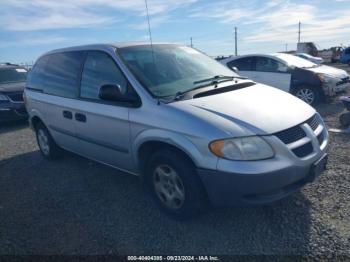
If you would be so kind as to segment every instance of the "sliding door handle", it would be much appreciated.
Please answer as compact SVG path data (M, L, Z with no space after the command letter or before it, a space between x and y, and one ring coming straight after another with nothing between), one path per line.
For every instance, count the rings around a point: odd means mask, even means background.
M75 119L80 122L86 122L86 116L85 115L80 113L76 113L75 115Z

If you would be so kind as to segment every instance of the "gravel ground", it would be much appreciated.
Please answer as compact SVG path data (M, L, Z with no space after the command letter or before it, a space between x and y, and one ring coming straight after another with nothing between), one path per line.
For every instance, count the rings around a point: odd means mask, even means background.
M334 258L342 256L350 257L350 135L330 134L329 153L329 169L314 183L308 185L299 192L288 198L268 206L237 208L214 209L193 220L185 222L173 221L162 215L149 199L145 197L137 178L68 153L63 159L51 163L40 156L34 135L25 123L19 123L0 128L0 254L26 255L31 254L121 254L125 255L190 254L215 255L236 254L318 255ZM318 110L323 115L328 127L338 127L338 117L343 109L342 105L335 100L330 104L318 106Z

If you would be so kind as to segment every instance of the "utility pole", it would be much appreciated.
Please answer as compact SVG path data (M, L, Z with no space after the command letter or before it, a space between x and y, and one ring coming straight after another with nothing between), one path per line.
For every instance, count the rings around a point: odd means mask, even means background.
M192 37L190 37L190 45L192 49L193 46Z
M237 27L235 27L235 56L239 55L238 54L237 48L238 50L237 43Z
M301 23L299 20L298 34L298 43L300 43L301 27Z
M285 46L285 50L287 53L288 49L288 43L286 43Z

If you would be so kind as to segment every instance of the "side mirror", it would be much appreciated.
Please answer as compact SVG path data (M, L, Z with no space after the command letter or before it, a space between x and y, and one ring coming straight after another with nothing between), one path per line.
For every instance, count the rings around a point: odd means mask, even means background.
M233 67L230 69L236 73L240 72L239 71L237 67Z
M135 105L141 104L140 103L140 99L136 96L138 95L129 95L123 94L121 86L116 84L107 84L101 86L99 92L99 98L102 100L108 101L123 102L129 103Z

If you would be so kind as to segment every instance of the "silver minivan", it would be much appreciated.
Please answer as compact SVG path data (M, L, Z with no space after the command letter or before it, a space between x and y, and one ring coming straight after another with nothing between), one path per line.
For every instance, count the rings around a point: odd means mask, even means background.
M158 206L166 213L176 219L185 219L197 214L209 203L217 206L263 204L281 199L298 190L307 183L312 181L326 169L328 133L321 117L313 108L290 94L239 76L224 66L197 50L189 47L175 44L161 44L127 43L80 46L52 51L40 56L28 77L25 93L25 101L31 124L36 133L39 147L45 158L53 159L61 155L64 149L135 175L139 176Z

